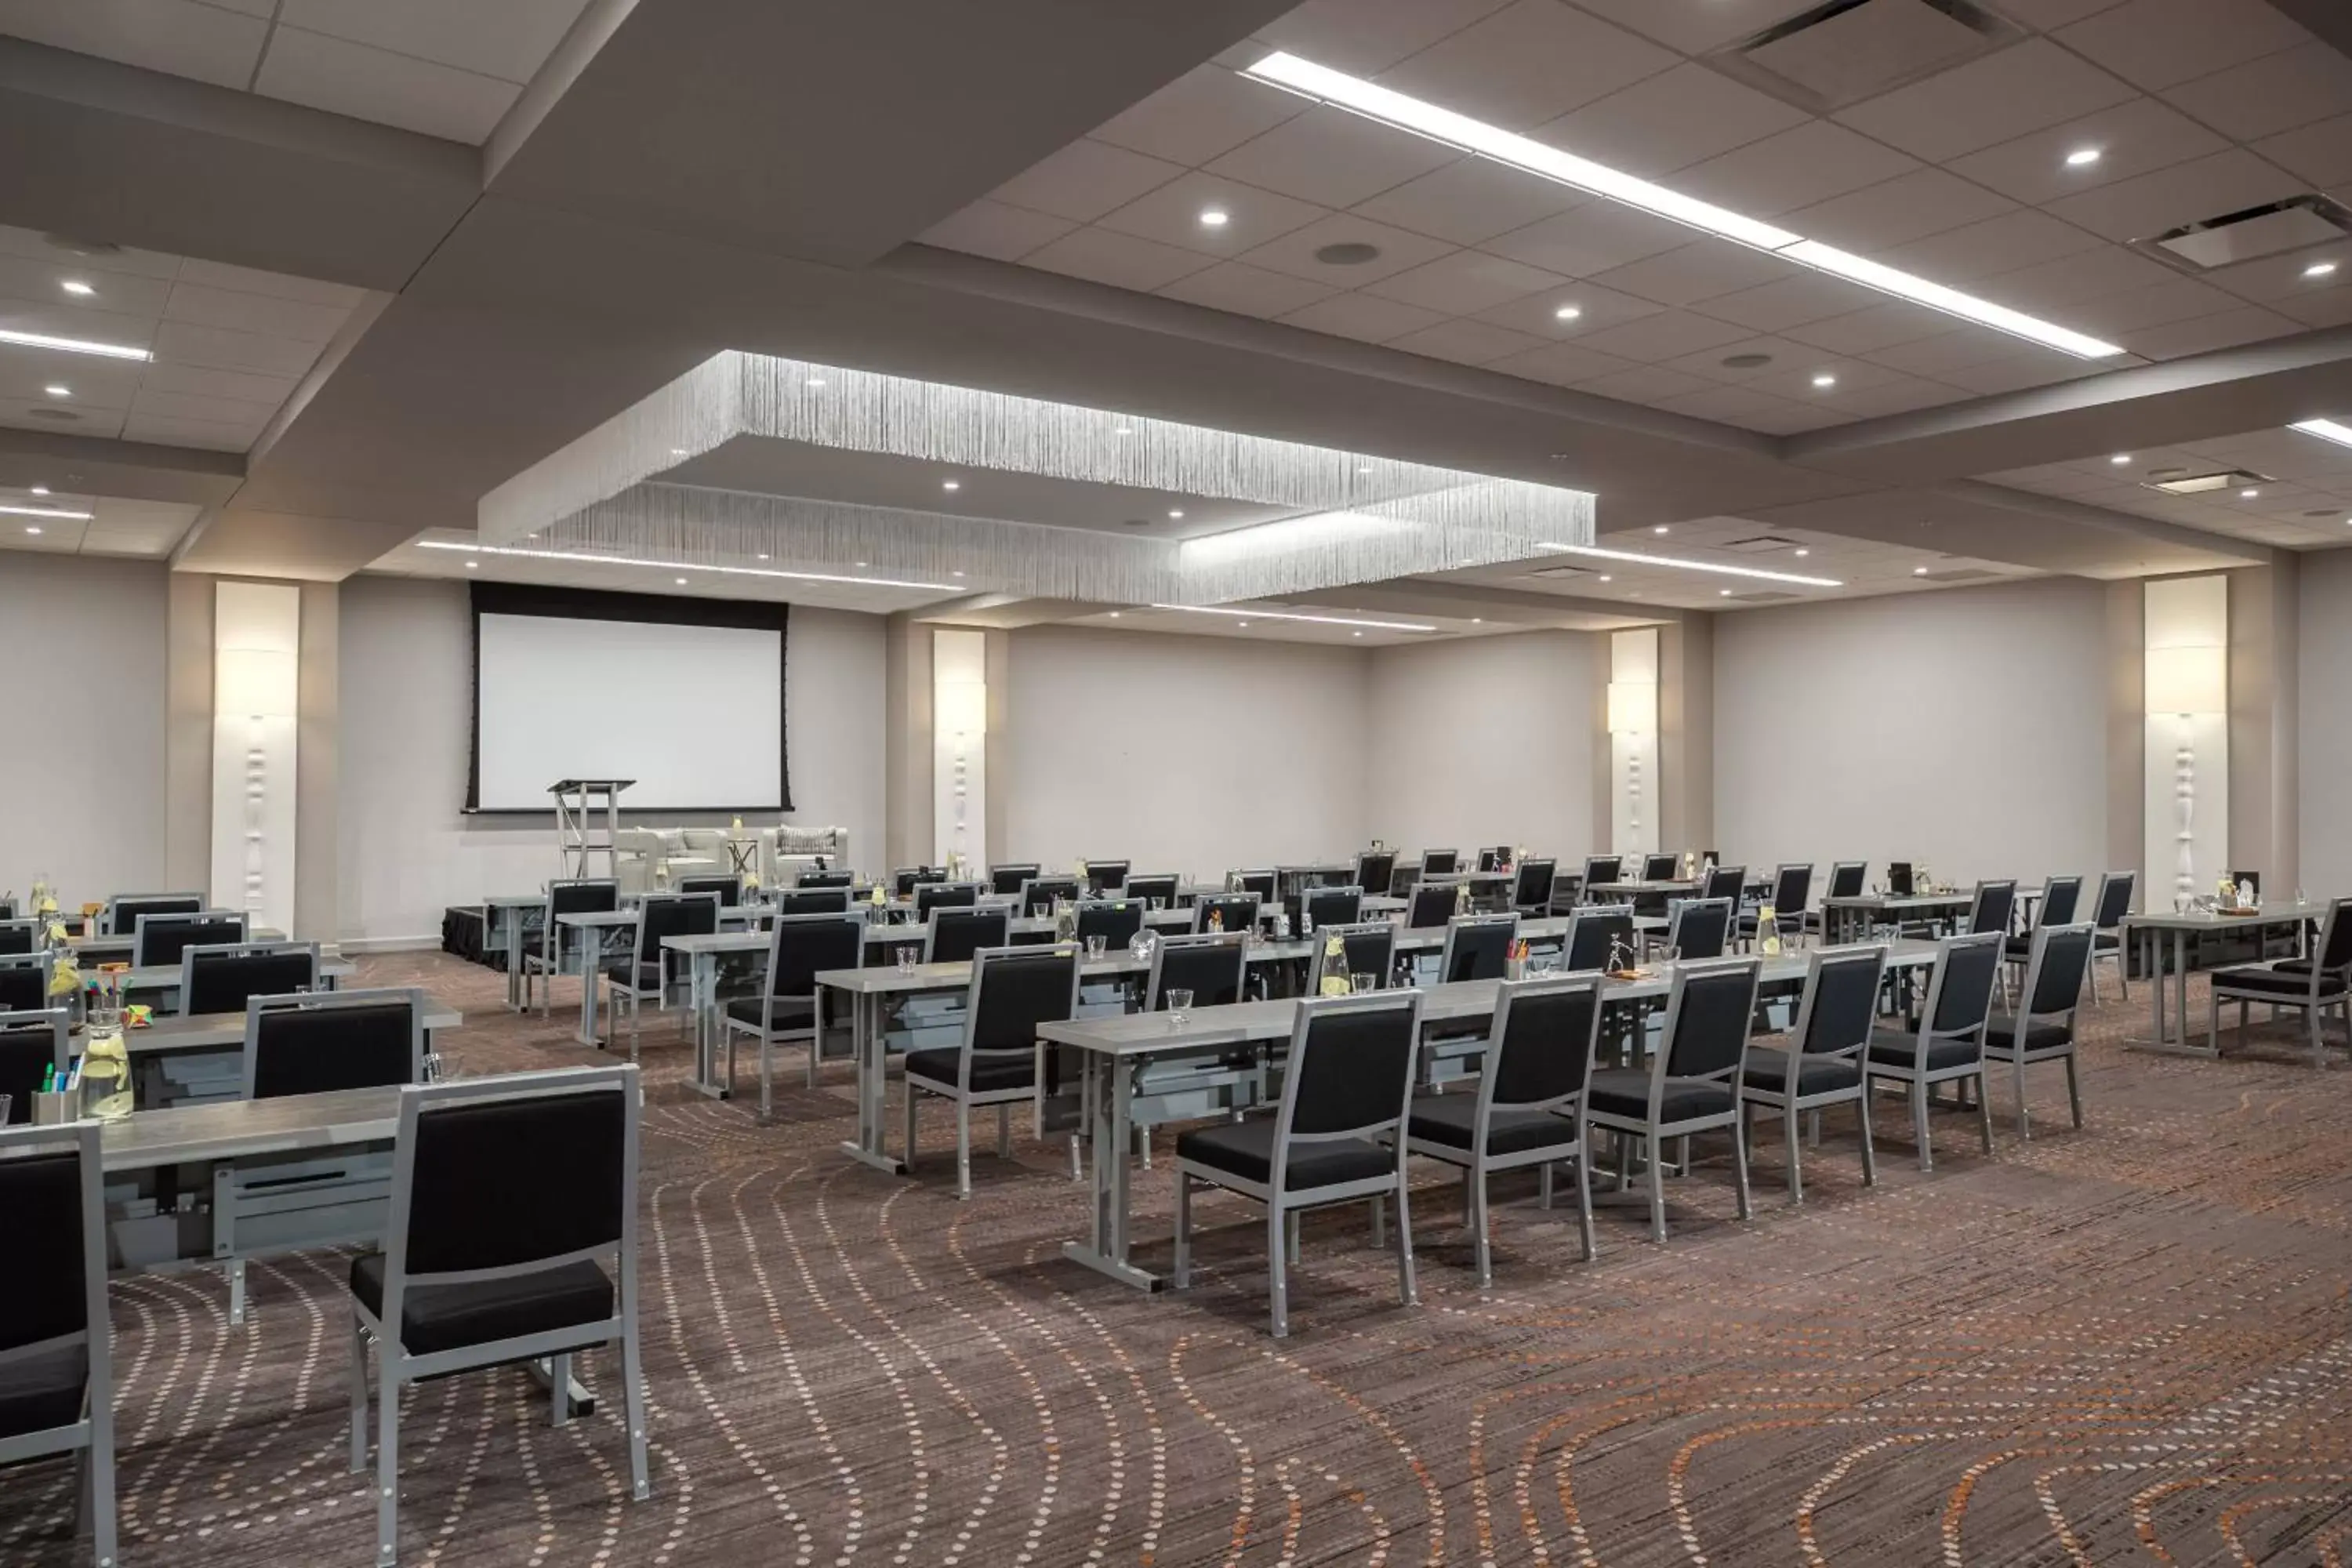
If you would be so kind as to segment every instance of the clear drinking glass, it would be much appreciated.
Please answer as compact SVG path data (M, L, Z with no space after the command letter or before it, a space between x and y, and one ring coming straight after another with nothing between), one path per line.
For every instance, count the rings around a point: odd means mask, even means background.
M13 1105L13 1096L0 1092L0 1129L9 1124Z
M895 950L898 971L902 974L912 973L917 967L919 958L919 949L911 945L903 945Z
M1378 976L1370 972L1352 973L1349 979L1351 992L1358 994L1372 992L1378 989Z
M1107 939L1103 934L1090 934L1086 939L1086 955L1089 961L1098 961L1106 955Z
M1181 1027L1187 1020L1194 992L1191 988L1171 987L1166 992L1169 1020L1171 1027Z

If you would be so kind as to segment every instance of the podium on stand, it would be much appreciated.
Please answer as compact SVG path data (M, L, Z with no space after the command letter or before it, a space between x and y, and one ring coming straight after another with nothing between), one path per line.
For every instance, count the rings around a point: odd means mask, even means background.
M593 856L601 853L606 857L605 875L617 878L618 796L635 782L630 780L564 779L549 786L555 802L561 875L583 878L593 874ZM594 813L601 805L604 819L601 834L593 825Z

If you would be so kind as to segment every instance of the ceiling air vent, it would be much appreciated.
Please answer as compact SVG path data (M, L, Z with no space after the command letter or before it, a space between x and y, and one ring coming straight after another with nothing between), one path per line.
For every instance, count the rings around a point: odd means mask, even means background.
M1973 0L1831 0L1707 58L1715 68L1813 113L1825 113L1950 68L2022 37L2022 30Z
M2162 470L2168 477L2151 479L2144 487L2172 496L2193 496L2233 489L2257 486L2270 481L2263 476L2242 468L2199 473L2176 473L2171 470Z
M1599 574L1591 569L1564 565L1539 569L1520 574L1527 579L1560 582L1588 579Z
M1732 552L1754 554L1763 554L1793 549L1798 546L1795 540L1780 536L1762 534L1721 544L1717 548Z
M2180 270L2195 274L2344 239L2352 232L2352 212L2327 196L2307 194L2186 225L2155 237L2133 242L2134 247Z
M1961 567L1943 570L1932 570L1921 575L1918 580L1930 583L1949 584L1990 580L2000 574L1984 568Z
M1739 593L1730 595L1730 602L1736 604L1757 605L1796 600L1801 596L1790 592L1771 590L1760 590L1753 592Z

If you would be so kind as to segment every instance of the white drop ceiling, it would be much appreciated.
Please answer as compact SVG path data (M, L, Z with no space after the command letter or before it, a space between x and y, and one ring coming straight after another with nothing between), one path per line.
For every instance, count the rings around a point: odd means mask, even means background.
M2336 547L2352 543L2352 447L2283 427L1989 475L1993 482L2284 548ZM2150 478L2178 470L2198 475L2235 468L2263 477L2250 498L2235 487L2204 494L2177 497L2146 488Z
M585 6L586 0L0 0L0 34L469 144L483 142Z
M160 558L168 555L199 515L200 508L190 504L134 500L73 493L34 494L28 489L0 489L0 549L49 553ZM86 513L86 518L23 515L27 510Z
M2352 321L2352 242L2189 277L2126 246L2172 226L2352 180L2352 64L2261 0L2017 0L1997 6L2023 29L2015 43L1820 118L1694 58L1808 8L1790 0L1696 5L1655 0L1312 0L929 231L932 244L1764 432L1792 434ZM2127 356L2093 363L2021 342L1242 79L1235 70L1278 47L1926 277L2125 345ZM1375 261L1331 266L1313 253L1342 241L1378 247ZM2097 146L2098 163L2070 168L2067 152ZM2322 258L2344 263L2325 280L2301 275ZM1217 229L1198 222L1209 205L1231 215Z
M359 289L147 251L90 247L20 228L0 226L0 329L147 349L155 357L144 363L0 342L0 426L235 452L247 451L366 297Z

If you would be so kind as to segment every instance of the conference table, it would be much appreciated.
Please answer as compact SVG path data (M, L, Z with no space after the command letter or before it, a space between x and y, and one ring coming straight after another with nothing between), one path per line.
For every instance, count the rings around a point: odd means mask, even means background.
M247 1019L243 1012L158 1017L146 1026L124 1029L125 1049L131 1061L139 1103L181 1105L211 1103L239 1098L243 1092L242 1056ZM436 1049L435 1036L462 1024L461 1013L435 1006L427 1011L423 1021L428 1053Z
M1064 1243L1065 1257L1148 1293L1164 1288L1165 1279L1132 1261L1131 1181L1138 1078L1147 1065L1176 1058L1228 1056L1237 1048L1265 1049L1292 1037L1298 1005L1293 998L1194 1009L1179 1026L1164 1012L1084 1017L1040 1026L1037 1061L1041 1083L1048 1048L1074 1049L1083 1063L1082 1100L1089 1121L1092 1185L1088 1237ZM1422 1026L1473 1022L1492 1016L1499 983L1482 979L1423 987ZM1603 1007L1654 1003L1668 996L1676 965L1661 963L1631 980L1603 979ZM1803 984L1811 955L1785 953L1761 960L1760 984L1769 988ZM1937 944L1907 939L1892 944L1887 963L1891 973L1907 973L1934 964Z
M2125 1039L2126 1048L2215 1059L2220 1056L2217 1040L2199 1045L2188 1039L2188 977L2193 966L2195 937L2258 931L2279 925L2294 925L2300 940L2311 922L2325 918L2328 906L2324 903L2285 901L2262 904L2251 911L2232 913L2215 910L2158 911L2126 915L2122 922L2125 940L2140 937L2144 973L2152 999L2151 1034ZM2168 1019L2166 975L2162 964L2163 937L2169 934L2172 966L2173 1016Z
M1823 900L1824 939L1832 944L1852 941L1866 941L1878 924L1890 921L1899 926L1906 919L1922 921L1954 917L1967 912L1974 903L1972 891L1951 890L1940 892L1904 894L1874 893L1828 896Z

